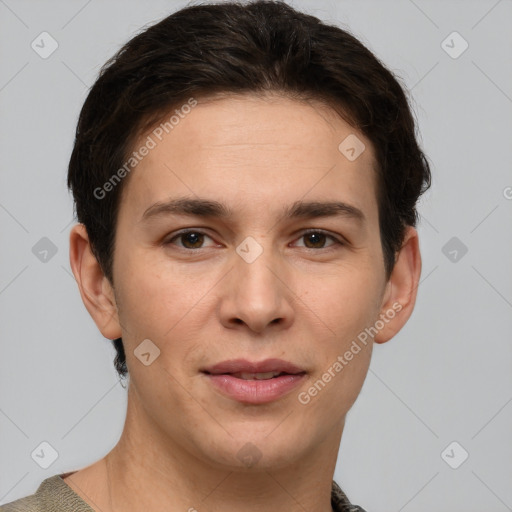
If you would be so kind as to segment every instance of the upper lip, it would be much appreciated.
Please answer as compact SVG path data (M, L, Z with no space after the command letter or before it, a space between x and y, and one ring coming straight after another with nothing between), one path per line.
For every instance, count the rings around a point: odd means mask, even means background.
M274 358L272 359L268 359L258 362L254 362L243 359L227 360L203 369L202 371L211 374L227 374L243 372L248 373L256 373L279 372L291 374L297 374L304 373L306 371L289 362L279 359Z

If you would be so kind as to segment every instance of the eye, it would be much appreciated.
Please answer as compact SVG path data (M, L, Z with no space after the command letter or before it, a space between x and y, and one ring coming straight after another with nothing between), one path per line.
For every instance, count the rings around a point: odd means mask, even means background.
M178 239L181 240L182 244L177 246L187 249L201 249L205 238L212 238L201 231L195 230L186 230L178 233L164 243L166 245L173 244L174 241Z
M305 247L309 249L321 249L326 248L324 245L325 241L329 238L335 242L327 247L338 244L339 245L344 245L344 243L339 240L335 237L321 230L316 229L314 230L309 230L303 233L299 239L304 239L307 241Z
M184 249L201 249L206 247L203 246L205 237L212 240L206 233L198 230L185 230L176 234L166 241L165 240L164 245L176 245ZM308 249L324 249L336 244L341 246L345 244L333 236L322 230L314 229L303 232L299 240L302 239L306 240L304 247ZM325 246L326 239L330 239L334 242L327 246ZM180 240L181 244L175 244L175 240Z

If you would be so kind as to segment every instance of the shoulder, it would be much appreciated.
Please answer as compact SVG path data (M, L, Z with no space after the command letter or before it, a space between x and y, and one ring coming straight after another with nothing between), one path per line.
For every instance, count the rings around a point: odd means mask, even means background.
M34 494L29 496L28 496L6 504L1 506L0 507L0 512L36 512L43 511L39 498Z
M55 475L42 481L35 493L6 504L0 507L0 512L94 512L92 508L86 503L66 484L62 478L64 475Z
M332 483L331 504L334 512L366 512L364 509L356 505L351 504L347 496L346 495L334 480Z

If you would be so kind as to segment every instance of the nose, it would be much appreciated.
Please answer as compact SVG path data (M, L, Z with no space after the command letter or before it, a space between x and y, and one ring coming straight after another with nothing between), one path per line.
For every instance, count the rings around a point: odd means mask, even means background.
M294 298L294 294L290 285L291 278L290 274L269 249L258 256L254 261L250 262L236 254L234 258L234 267L224 281L221 298L220 310L221 322L227 328L245 327L256 333L263 333L266 329L275 328L283 329L288 327L293 323L294 311L292 305Z

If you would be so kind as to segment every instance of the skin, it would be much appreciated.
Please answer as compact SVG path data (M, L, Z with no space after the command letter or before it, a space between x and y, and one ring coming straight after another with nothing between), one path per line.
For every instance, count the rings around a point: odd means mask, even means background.
M101 460L66 477L64 481L97 510L248 511L280 510L318 512L330 512L331 485L346 415L361 390L370 362L373 343L386 343L404 326L413 311L421 270L417 230L409 227L391 277L386 281L379 230L373 148L369 141L327 107L275 95L264 98L246 94L199 102L125 180L116 234L112 287L93 256L84 225L73 226L70 236L70 263L85 305L104 337L111 339L123 336L130 376L126 422L119 443ZM249 405L232 400L218 393L199 370L208 365L238 357L256 361L275 357L290 361L309 372L301 387L269 404ZM141 222L142 214L154 203L181 196L206 198L224 203L235 212L229 220L170 215ZM299 392L309 389L364 330L398 302L402 308L306 406L297 401ZM341 217L278 220L283 207L298 201L343 201L361 209L366 219L364 223ZM350 161L337 149L341 141L354 133L367 147L355 161ZM262 246L263 253L251 264L239 256L235 249L249 235ZM160 350L160 356L147 367L133 354L143 339L150 339ZM236 455L248 441L257 447L262 459L248 469ZM177 231L186 228L207 234L198 242L182 236L167 244ZM302 236L309 227L327 231L327 237Z

